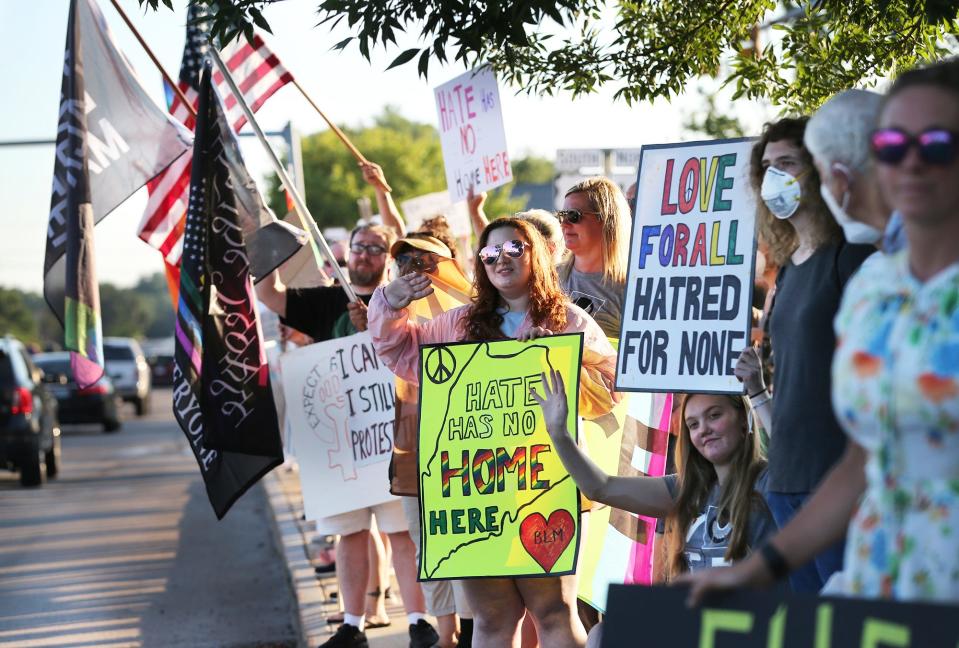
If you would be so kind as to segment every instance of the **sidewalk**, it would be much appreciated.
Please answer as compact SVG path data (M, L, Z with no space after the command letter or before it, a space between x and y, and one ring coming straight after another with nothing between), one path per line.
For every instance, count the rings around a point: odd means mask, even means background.
M337 590L335 575L331 574L317 578L309 558L309 543L312 536L312 524L301 519L303 508L298 471L279 467L262 480L274 513L293 589L296 594L300 620L303 645L312 648L320 645L336 632L338 625L327 623L327 618L339 612L337 600L331 597ZM392 621L390 626L366 631L371 648L405 648L409 646L408 624L394 577L392 586L393 598L387 601L387 610ZM430 616L430 622L436 624Z

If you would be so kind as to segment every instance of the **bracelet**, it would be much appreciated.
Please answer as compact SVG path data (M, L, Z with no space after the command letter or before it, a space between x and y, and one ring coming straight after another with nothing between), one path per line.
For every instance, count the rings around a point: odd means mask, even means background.
M763 392L761 395L754 397L750 397L750 402L753 408L755 409L764 405L770 402L773 398L767 392Z
M763 394L767 394L768 396L768 389L765 388L761 390L761 391L754 394L750 394L749 397L751 399L755 398Z
M783 554L770 542L766 542L761 548L759 552L768 570L776 581L781 580L787 576L791 570Z

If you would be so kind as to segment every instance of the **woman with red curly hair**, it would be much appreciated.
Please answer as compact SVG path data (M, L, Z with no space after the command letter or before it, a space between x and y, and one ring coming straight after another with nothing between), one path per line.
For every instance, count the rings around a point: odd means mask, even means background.
M601 329L583 310L570 303L560 288L545 240L530 223L510 217L491 222L481 234L474 276L475 295L471 303L421 324L410 321L405 310L410 302L432 293L429 276L416 273L403 276L374 292L369 308L369 327L378 356L401 378L418 383L418 349L421 344L504 339L528 340L559 333L584 332L580 401L580 414L595 416L611 409L615 352ZM528 609L536 621L542 645L553 647L582 647L587 637L576 611L576 575L558 577L518 579L492 578L464 580L464 588L474 613L473 645L479 648L518 645L520 623Z

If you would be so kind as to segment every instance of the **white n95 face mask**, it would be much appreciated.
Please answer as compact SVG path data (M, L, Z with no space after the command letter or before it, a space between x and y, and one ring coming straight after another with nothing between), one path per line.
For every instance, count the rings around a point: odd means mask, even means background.
M770 166L766 170L760 192L760 196L772 214L777 218L783 220L790 218L798 209L801 199L801 186L798 178L791 175L774 167Z
M845 237L848 242L856 244L875 244L883 236L881 231L869 225L853 219L846 211L849 200L849 192L844 193L842 204L838 203L827 186L823 184L820 188L823 200L842 229Z

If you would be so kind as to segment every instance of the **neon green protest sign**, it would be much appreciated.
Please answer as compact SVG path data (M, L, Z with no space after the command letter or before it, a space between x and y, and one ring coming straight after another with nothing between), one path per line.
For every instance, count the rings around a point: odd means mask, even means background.
M582 334L545 337L530 342L504 341L425 346L420 349L421 386L420 399L419 459L421 533L420 580L561 575L575 572L579 535L579 492L560 460L545 429L541 409L529 395L530 388L541 392L541 373L558 368L566 381L569 406L568 428L575 436L582 347Z

